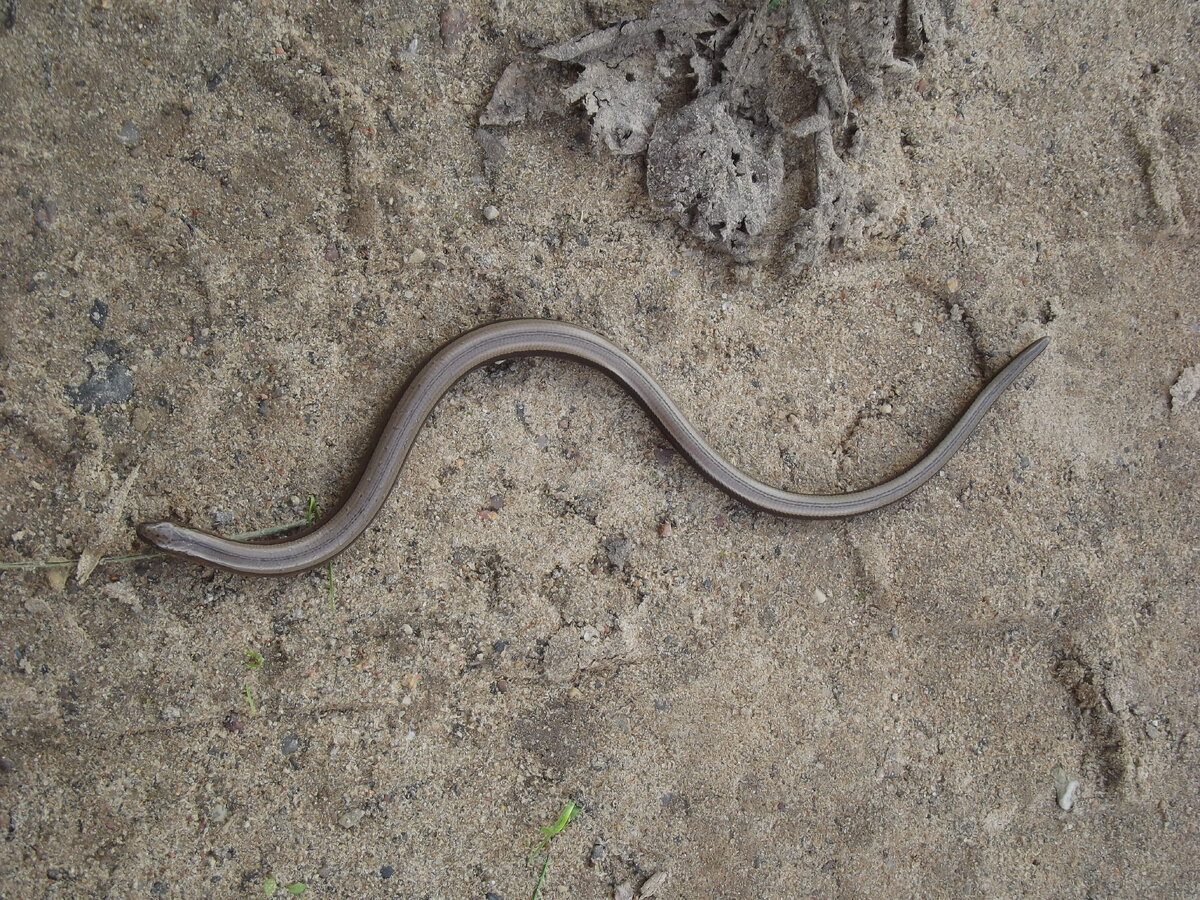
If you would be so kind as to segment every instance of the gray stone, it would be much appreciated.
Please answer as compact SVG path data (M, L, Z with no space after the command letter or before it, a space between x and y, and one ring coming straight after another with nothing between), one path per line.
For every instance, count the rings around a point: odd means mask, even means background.
M113 362L107 366L103 372L98 372L77 386L66 388L66 393L73 404L82 411L91 412L108 405L123 403L132 398L133 388L133 379L130 370L121 362Z

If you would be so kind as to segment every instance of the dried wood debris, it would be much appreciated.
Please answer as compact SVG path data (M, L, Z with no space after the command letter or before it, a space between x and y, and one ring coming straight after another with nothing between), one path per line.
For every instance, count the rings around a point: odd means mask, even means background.
M913 77L924 54L942 41L955 0L766 0L754 4L708 0L659 0L645 18L610 25L515 61L503 73L479 122L486 167L493 172L504 156L506 128L579 108L587 118L594 144L618 155L646 155L648 193L653 204L697 238L744 263L780 251L797 270L812 267L826 252L858 239L858 181L853 172L861 105L876 97L888 77ZM785 196L784 141L812 139L812 171L805 174L817 201L790 224L778 221Z

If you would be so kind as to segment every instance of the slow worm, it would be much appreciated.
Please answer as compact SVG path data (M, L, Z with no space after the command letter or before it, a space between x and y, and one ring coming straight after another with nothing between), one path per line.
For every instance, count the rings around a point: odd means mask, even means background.
M987 384L940 442L909 470L877 486L844 494L816 495L785 492L767 485L738 470L709 445L651 376L627 354L603 338L579 326L539 318L499 321L468 332L446 344L413 376L394 409L354 490L333 515L305 534L268 544L237 541L168 522L144 523L137 528L142 539L164 551L201 564L252 575L284 575L317 567L348 548L377 515L395 484L420 429L441 397L467 373L492 361L520 356L556 356L596 367L635 397L678 449L708 480L739 501L778 516L805 518L847 517L874 510L905 497L935 475L971 434L998 398L1047 346L1048 337L1030 344Z

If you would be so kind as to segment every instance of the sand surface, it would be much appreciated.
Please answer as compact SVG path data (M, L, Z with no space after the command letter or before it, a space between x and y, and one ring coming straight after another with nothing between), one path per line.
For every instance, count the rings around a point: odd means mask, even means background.
M84 558L82 567L0 572L0 897L254 897L270 876L320 897L526 899L537 880L525 853L570 799L582 812L553 842L545 898L1194 897L1200 893L1200 377L1200 7L1171 1L961 2L916 76L889 79L869 105L854 169L870 227L804 273L773 254L741 264L689 234L646 197L644 158L594 147L579 113L509 127L507 153L487 171L476 125L504 68L521 54L648 11L638 2L342 2L6 2L0 20L0 560ZM437 409L378 523L327 572L263 581L167 560L95 564L101 555L136 551L135 523L167 517L232 534L300 519L309 493L327 507L343 496L398 385L439 344L480 323L519 315L559 318L595 328L642 361L724 454L768 483L822 493L867 486L914 462L1010 355L1042 335L1052 343L940 476L900 504L848 521L788 522L746 510L695 475L630 400L597 373L557 361L520 360L471 374ZM813 202L812 144L790 141L783 217ZM1078 781L1069 812L1057 794Z

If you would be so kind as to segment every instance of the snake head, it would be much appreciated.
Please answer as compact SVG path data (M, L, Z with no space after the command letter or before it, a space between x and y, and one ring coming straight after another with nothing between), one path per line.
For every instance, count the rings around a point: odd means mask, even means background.
M137 533L142 540L162 550L170 552L181 549L182 543L182 535L180 527L167 521L152 523L143 523L138 525L136 529Z

